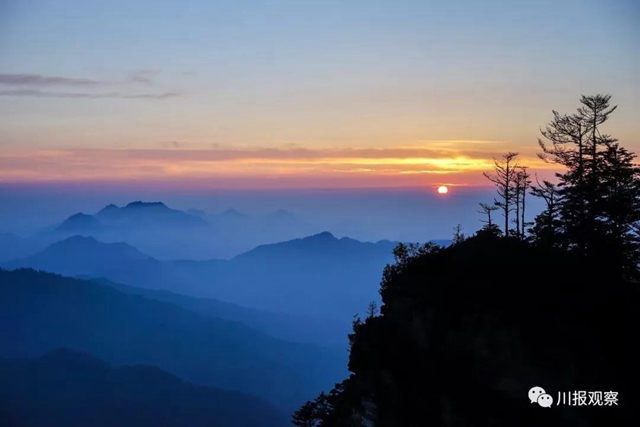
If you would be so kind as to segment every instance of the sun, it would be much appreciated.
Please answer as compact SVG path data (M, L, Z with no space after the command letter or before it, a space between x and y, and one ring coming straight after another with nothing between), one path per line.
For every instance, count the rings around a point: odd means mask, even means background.
M448 193L448 188L445 186L439 186L437 190L439 194L444 194Z

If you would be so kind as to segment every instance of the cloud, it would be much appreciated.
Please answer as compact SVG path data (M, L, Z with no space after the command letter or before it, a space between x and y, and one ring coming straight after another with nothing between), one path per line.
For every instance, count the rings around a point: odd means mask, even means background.
M0 96L11 97L28 97L51 98L74 98L97 99L105 98L124 99L163 99L180 96L180 92L172 91L154 94L152 93L145 93L129 94L117 92L100 93L72 92L56 92L33 89L19 89L15 90L10 90L0 91Z
M48 89L55 86L71 88L75 87L79 88L110 87L115 88L133 84L155 85L154 77L161 73L157 70L140 70L131 74L125 79L118 81L99 80L84 78L73 78L53 76L46 76L38 74L0 74L0 89L5 86L7 90L0 90L0 95L7 97L21 97L95 99L107 98L130 99L164 99L181 95L176 91L167 91L159 93L129 93L129 91L114 91L98 93L89 92L52 91Z
M57 156L88 160L95 158L116 162L133 160L139 161L183 163L200 163L264 165L317 165L330 164L335 166L342 165L365 165L373 167L387 165L401 166L422 165L432 165L442 169L452 169L493 168L494 164L493 157L501 155L505 150L504 142L496 141L492 144L487 143L479 146L475 141L457 141L450 145L443 141L435 141L417 146L395 147L324 147L306 148L287 145L276 147L241 148L219 144L210 144L211 148L199 148L186 142L177 140L169 140L157 143L160 148L80 148L47 150L48 156L55 152ZM521 154L520 158L528 163L544 164L533 152ZM165 148L177 148L169 150Z
M174 150L152 149L81 149L69 150L79 156L91 156L98 151L102 152L101 156L117 159L134 159L163 160L179 162L184 161L253 163L317 163L330 162L336 164L343 162L352 164L357 163L387 163L406 164L411 162L419 164L429 159L450 159L461 158L484 159L493 166L492 156L499 156L503 149L499 143L482 150L472 144L459 143L454 146L444 147L434 143L420 146L408 147L372 148L353 147L337 148L294 148L290 146L277 147L247 148L243 149L219 144L211 144L211 149L188 149ZM180 141L166 141L159 144L163 147L186 148L187 144Z
M91 87L100 85L103 83L97 80L82 78L53 77L36 74L0 74L0 84L15 86L25 86L48 87L57 85Z

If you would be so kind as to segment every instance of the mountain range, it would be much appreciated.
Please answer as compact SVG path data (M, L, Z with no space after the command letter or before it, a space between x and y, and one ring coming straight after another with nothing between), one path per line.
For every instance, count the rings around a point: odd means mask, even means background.
M175 228L198 227L206 226L207 222L201 218L179 210L172 209L161 202L148 202L134 201L123 207L119 207L113 204L106 206L94 215L89 215L82 213L78 213L69 217L55 228L56 231L88 232L103 231L107 229L130 230L137 230L158 226L165 228Z
M80 212L28 239L0 233L0 241L12 247L0 255L0 379L0 423L16 425L96 425L95 417L108 424L151 425L164 418L174 426L182 413L184 425L285 425L283 413L290 413L320 390L327 390L346 374L348 334L352 331L353 315L364 314L370 301L379 303L378 287L385 266L394 261L393 251L398 241L365 242L324 232L279 241L276 236L298 236L303 223L292 213L281 209L258 219L231 209L212 215L199 210L179 211L159 202L133 202L121 207L112 204L91 215ZM278 243L255 244L229 259L193 259L188 255L208 253L208 246L232 248L272 239ZM59 388L65 391L46 401L52 404L38 407L40 395L52 394ZM65 416L76 411L79 416L70 421ZM113 391L122 388L122 397ZM198 409L206 405L211 411Z
M57 223L43 229L31 236L23 238L8 233L4 235L0 232L0 262L34 254L54 243L76 235L93 237L103 242L124 242L159 260L190 260L229 259L261 245L286 241L320 233L326 229L308 222L287 210L279 209L262 216L252 216L232 208L213 214L193 208L184 211L172 208L161 202L149 202L135 201L120 207L111 203L93 214L78 212ZM6 248L16 248L11 250L1 248L6 240Z
M74 236L52 245L41 252L32 256L0 264L3 268L12 269L27 267L72 276L87 276L95 278L104 278L127 285L151 289L160 289L201 298L213 298L243 306L267 311L339 320L348 328L353 315L364 310L369 302L378 300L377 289L383 267L393 261L392 251L397 243L388 241L369 243L346 238L338 239L326 231L315 235L276 244L263 245L229 260L189 261L159 261L124 243L103 243L92 237Z
M253 217L231 208L220 213L212 214L197 209L179 210L171 208L161 202L146 202L136 201L121 207L111 204L106 206L94 214L76 213L59 223L51 226L37 234L37 241L46 243L44 246L74 235L91 236L105 242L126 242L159 259L194 259L229 258L261 244L285 240L318 231L312 225L307 224L292 213L281 209L262 217Z
M188 260L165 260L154 257L123 241L105 241L92 235L107 235L96 232L66 237L28 256L19 256L26 252L16 251L17 258L10 260L0 260L0 266L7 269L30 268L75 277L98 280L121 291L175 304L200 313L242 322L276 338L342 348L351 329L351 319L355 314L364 312L369 302L379 302L377 288L384 266L393 261L392 252L397 243L385 240L374 243L347 238L337 238L328 232L271 244L263 244L230 259ZM211 216L201 211L188 213L171 209L162 203L133 202L123 207L109 205L94 215L76 214L57 226L70 230L83 224L104 231L107 224L132 224L147 219L150 224L170 218L175 222L204 216L214 224L216 218L234 218L238 221L252 221L251 217L232 209ZM155 241L171 242L171 232L159 226L158 235L133 232L125 233L127 240L143 239L147 248ZM268 216L273 223L280 221L284 224L296 217L291 212L280 210ZM24 240L12 235L0 235L17 249ZM177 233L183 241L193 236L188 227ZM205 238L213 226L198 227L200 238ZM436 241L445 246L449 241ZM178 240L174 246L182 248ZM97 221L101 227L93 227Z
M133 364L154 365L188 381L261 396L283 410L292 410L319 389L329 386L344 373L347 351L327 349L312 345L292 343L276 339L241 323L201 314L170 303L123 293L111 287L87 281L26 269L12 271L0 270L0 343L0 357L24 358L36 357L61 347L83 351L114 365Z

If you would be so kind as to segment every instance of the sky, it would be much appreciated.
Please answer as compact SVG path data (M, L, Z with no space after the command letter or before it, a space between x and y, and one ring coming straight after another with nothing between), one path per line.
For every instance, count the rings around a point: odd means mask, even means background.
M634 0L474 1L256 1L158 1L0 0L0 186L66 184L230 189L401 188L471 187L488 185L481 173L492 168L492 157L515 150L533 170L551 177L552 168L536 159L538 130L551 119L551 110L574 112L581 94L610 93L618 107L607 129L632 151L640 151L640 3Z

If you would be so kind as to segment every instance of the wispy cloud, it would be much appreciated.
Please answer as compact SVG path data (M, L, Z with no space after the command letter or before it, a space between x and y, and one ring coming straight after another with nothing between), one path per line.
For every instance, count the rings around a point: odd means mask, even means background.
M129 87L125 90L114 90L107 92L92 92L87 90L80 92L72 92L64 90L58 91L50 90L54 87L75 88L110 88L115 89L134 84L155 85L154 79L160 72L156 70L140 70L131 74L125 79L117 81L100 80L85 78L76 78L53 76L46 76L38 74L0 74L0 96L7 97L67 98L84 99L100 99L104 98L125 99L163 99L180 96L179 91L166 91L158 93L143 93L129 92ZM1 90L4 85L5 90Z
M117 92L100 93L72 92L62 92L46 91L34 89L17 89L15 90L10 90L0 91L0 96L9 97L28 97L51 98L74 98L97 99L105 98L126 99L165 99L180 96L179 92L172 91L154 94L152 93L134 93L130 94Z
M83 78L73 78L63 77L45 76L38 74L0 74L0 84L15 86L47 87L54 86L79 86L83 87L92 86L99 86L104 83L97 80Z

